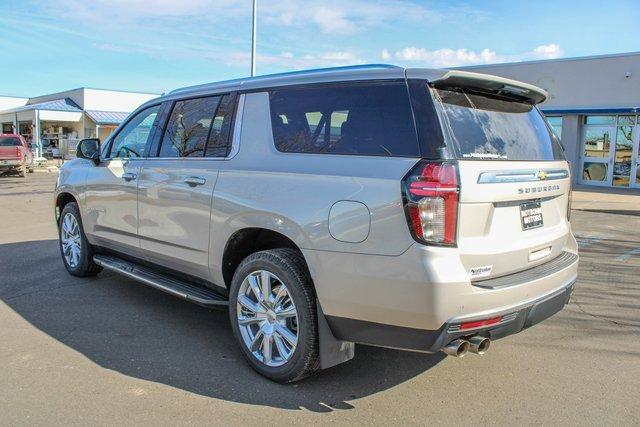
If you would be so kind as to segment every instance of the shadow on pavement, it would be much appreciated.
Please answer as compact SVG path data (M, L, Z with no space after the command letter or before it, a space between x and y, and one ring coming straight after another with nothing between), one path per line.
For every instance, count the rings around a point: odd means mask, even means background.
M164 384L201 395L235 402L289 409L303 408L317 412L353 408L347 401L386 390L425 372L442 360L444 355L429 355L362 346L357 346L355 359L293 385L280 385L269 381L255 373L244 361L232 335L226 311L210 311L177 299L115 274L104 271L95 278L81 279L68 275L61 262L56 240L41 240L0 245L0 299L26 320L50 336L84 355L101 366L129 376Z

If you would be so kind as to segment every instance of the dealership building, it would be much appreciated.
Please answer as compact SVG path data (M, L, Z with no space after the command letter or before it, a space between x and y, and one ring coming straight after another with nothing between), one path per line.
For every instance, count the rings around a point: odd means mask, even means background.
M97 137L103 140L108 137L130 112L148 100L157 97L157 94L86 88L79 88L62 92L29 98L0 96L0 124L2 133L10 133L19 132L31 143L45 153L50 153L52 149L60 151L68 147L74 147L81 138Z
M574 183L619 188L640 188L640 52L632 53L476 66L464 67L465 70L496 75L526 82L544 88L549 94L549 98L540 106L561 139L567 158L571 163Z

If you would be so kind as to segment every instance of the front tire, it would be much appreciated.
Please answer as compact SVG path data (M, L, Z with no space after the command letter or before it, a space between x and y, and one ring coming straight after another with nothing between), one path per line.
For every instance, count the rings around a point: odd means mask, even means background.
M62 257L65 267L70 274L75 276L82 277L94 276L100 272L102 268L93 262L93 251L88 241L84 232L78 206L74 201L65 205L60 216L59 231L59 244Z
M235 272L230 291L229 312L233 333L241 348L243 355L255 371L274 381L284 383L300 380L319 369L318 332L315 301L315 292L302 255L296 250L283 248L254 253L245 258Z

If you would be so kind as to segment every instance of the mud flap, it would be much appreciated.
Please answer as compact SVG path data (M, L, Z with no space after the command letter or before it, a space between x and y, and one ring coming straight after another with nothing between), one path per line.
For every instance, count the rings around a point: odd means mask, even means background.
M353 358L355 353L355 344L352 342L338 340L333 334L326 320L319 301L316 299L319 343L320 357L320 369L326 369L347 361Z

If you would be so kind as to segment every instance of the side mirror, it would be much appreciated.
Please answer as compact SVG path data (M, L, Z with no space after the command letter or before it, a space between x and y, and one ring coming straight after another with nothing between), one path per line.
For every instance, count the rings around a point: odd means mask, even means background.
M82 139L78 144L76 151L76 156L79 158L83 158L91 160L97 165L100 163L100 140L97 138L90 138L86 139Z

